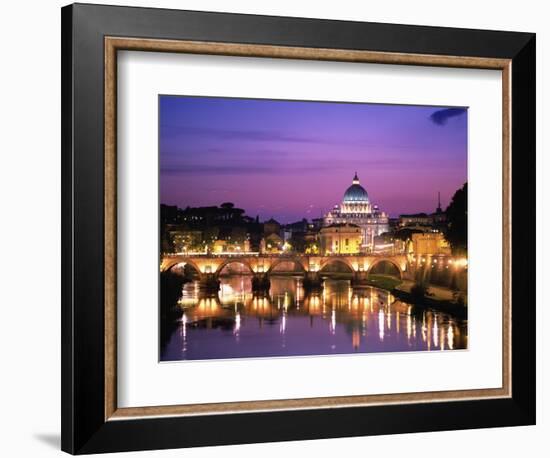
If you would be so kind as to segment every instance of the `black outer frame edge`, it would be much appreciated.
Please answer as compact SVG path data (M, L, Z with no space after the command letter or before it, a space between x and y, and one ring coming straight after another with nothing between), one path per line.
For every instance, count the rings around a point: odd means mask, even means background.
M70 453L90 453L339 437L535 424L535 315L515 314L523 302L534 303L535 245L535 224L526 229L525 220L535 221L535 35L527 33L491 31L260 16L77 4L62 8L62 398L62 449ZM507 58L512 58L512 116L513 172L512 203L522 212L513 213L512 220L521 231L512 231L513 335L522 337L515 341L512 354L513 399L450 402L187 417L153 418L104 422L103 223L103 41L104 35L317 47ZM206 431L217 430L214 437Z
M126 7L75 3L76 19L86 19L78 23L88 27L88 32L101 35L142 38L171 39L307 47L318 48L363 49L372 51L501 58L512 58L520 51L533 34L522 32L498 31L413 25L272 16L134 7Z
M511 174L512 180L512 302L512 371L513 375L512 396L514 400L530 418L530 424L536 424L536 223L536 37L533 33L530 39L512 60L511 82L512 86L512 126L511 130L512 148Z
M519 426L531 424L530 420L511 398L483 401L465 401L345 408L323 409L190 417L171 417L107 422L78 453L81 454L224 445L322 439L374 435L428 432L495 427Z
M61 9L61 53L62 57L61 64L61 194L61 276L62 280L61 289L61 363L62 367L61 382L61 445L63 450L71 453L75 453L73 438L74 433L73 420L74 415L73 406L73 376L72 353L73 346L72 327L72 209L73 204L72 173L72 102L73 82L72 75L73 59L72 52L73 48L72 35L72 8L67 7Z

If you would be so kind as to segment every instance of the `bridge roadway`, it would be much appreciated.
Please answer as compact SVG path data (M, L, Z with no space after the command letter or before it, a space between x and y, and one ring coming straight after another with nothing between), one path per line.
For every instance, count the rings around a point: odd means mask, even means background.
M294 263L294 270L309 273L321 272L330 265L339 264L349 267L350 273L364 273L368 274L376 264L385 261L394 265L402 278L407 270L408 260L405 254L360 254L354 255L338 254L326 255L288 254L259 254L254 253L230 254L182 254L167 254L162 257L160 268L161 272L166 271L179 264L189 264L199 273L218 277L222 270L230 264L238 263L249 269L252 274L271 274L280 263Z

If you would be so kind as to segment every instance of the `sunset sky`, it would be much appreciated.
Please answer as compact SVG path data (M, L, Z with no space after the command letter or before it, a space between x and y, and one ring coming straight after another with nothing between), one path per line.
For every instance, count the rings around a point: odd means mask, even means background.
M394 217L402 213L433 212L437 205L437 192L441 191L442 208L446 208L453 194L467 179L467 110L463 108L420 106L262 100L199 97L159 96L160 203L182 207L218 205L228 201L245 210L248 215L264 220L273 217L282 223L318 217L340 202L356 171L373 204Z

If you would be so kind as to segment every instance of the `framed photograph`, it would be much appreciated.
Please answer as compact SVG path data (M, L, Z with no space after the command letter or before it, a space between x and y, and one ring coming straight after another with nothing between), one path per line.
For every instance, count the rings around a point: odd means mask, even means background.
M77 454L535 424L535 34L524 33L76 4L62 8L62 450Z

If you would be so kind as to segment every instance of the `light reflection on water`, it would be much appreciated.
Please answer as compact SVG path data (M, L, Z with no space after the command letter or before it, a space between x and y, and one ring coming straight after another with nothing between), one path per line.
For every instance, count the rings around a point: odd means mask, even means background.
M179 304L183 311L183 316L162 350L161 361L311 355L463 349L467 347L467 324L444 313L418 309L412 305L398 300L387 291L375 288L353 290L347 280L326 280L323 292L305 295L299 277L272 277L269 295L260 298L251 294L251 278L241 275L223 278L218 297L200 297L197 285L192 283L186 284Z

